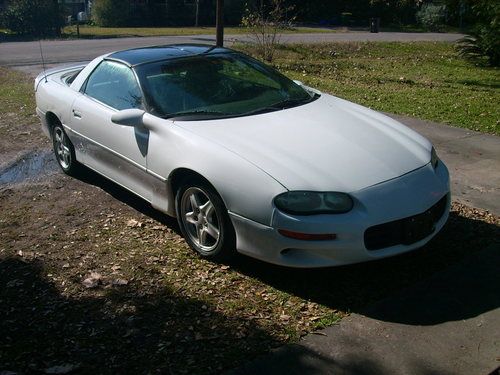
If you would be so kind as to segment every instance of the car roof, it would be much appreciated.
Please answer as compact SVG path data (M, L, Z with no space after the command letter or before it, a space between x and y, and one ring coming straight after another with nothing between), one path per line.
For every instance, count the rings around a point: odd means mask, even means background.
M142 64L179 58L193 56L218 54L232 52L232 50L226 48L213 46L214 45L194 44L174 44L170 45L164 45L143 47L125 50L112 53L105 57L105 59L112 60L116 60L124 63L130 66L134 66Z

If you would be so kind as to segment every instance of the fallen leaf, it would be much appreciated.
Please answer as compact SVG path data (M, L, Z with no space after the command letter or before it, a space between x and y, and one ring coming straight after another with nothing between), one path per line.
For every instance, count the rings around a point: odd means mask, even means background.
M89 277L83 280L82 284L86 287L89 288L94 288L98 286L102 278L102 277L99 273L95 272L91 272Z
M311 334L325 336L326 336L328 335L324 333L319 331L315 331L311 332Z
M131 219L127 221L126 225L129 227L143 227L144 224L135 219Z
M126 285L128 284L128 280L124 279L116 279L111 282L112 285Z

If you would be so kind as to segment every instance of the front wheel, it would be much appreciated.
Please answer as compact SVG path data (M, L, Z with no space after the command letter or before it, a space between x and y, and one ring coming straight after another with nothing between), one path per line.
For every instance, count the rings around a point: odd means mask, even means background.
M66 134L61 124L56 124L53 128L52 132L53 148L55 156L59 166L63 171L65 173L73 176L78 174L79 168L78 162L76 161L74 147L70 140Z
M190 247L203 257L209 259L217 261L225 261L232 257L235 253L235 238L234 229L227 213L227 211L222 200L215 190L208 184L201 180L188 183L184 183L179 189L176 196L176 208L178 221L182 232L186 240Z

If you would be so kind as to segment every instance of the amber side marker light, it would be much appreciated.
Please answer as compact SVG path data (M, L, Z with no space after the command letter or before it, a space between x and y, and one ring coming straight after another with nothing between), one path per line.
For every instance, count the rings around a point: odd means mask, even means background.
M286 237L299 240L316 241L332 240L336 239L336 234L315 234L303 233L285 230L283 229L279 229L278 232L282 235Z

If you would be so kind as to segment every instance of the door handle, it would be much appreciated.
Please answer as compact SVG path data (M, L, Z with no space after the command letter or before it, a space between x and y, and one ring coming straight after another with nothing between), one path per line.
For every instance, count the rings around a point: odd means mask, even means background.
M73 116L76 118L81 119L82 117L81 113L78 111L73 109L72 112L73 112Z

